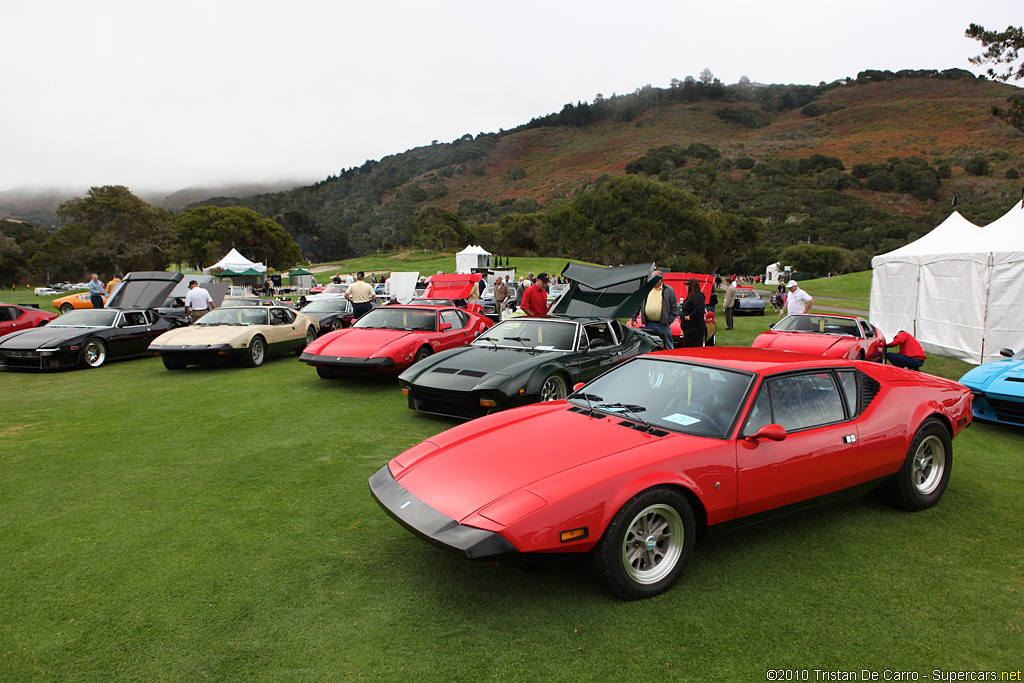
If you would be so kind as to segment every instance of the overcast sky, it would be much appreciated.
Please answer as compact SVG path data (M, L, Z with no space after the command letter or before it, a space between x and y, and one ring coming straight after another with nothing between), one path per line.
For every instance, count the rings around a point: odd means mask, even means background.
M495 132L559 110L566 103L631 92L646 84L662 87L708 68L727 85L746 75L754 82L812 84L852 76L865 69L964 69L984 73L966 60L982 51L978 42L963 36L970 22L999 30L1024 24L1022 0L907 0L844 2L789 0L774 3L736 0L612 2L608 0L427 1L183 0L156 3L143 0L0 1L0 191L17 187L86 187L118 183L134 190L175 190L201 184L287 180L314 182L348 167L438 140L446 143L466 133Z

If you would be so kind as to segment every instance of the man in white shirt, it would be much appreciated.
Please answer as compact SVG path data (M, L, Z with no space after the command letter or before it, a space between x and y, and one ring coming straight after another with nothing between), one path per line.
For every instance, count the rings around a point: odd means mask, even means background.
M363 271L359 271L356 275L356 279L346 290L343 296L353 304L354 314L357 319L372 309L375 296L374 290L372 286L365 282L365 275Z
M811 310L813 299L808 293L801 289L795 280L790 280L787 284L788 291L785 311L787 315L807 313ZM782 316L782 310L779 315Z
M189 284L189 290L185 298L185 314L187 318L190 314L192 323L197 321L215 308L212 298L208 291L199 287L197 281L193 280Z

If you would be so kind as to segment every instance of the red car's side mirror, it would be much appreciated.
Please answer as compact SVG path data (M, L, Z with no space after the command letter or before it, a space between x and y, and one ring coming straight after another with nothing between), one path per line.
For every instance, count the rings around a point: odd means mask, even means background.
M452 329L452 323L442 322L439 326L439 331L443 332Z
M781 425L775 424L768 424L760 428L755 434L745 437L747 441L751 441L755 442L764 439L775 441L782 441L786 438L787 432Z
M583 382L578 382L580 383L576 383L573 387L573 393L580 391L585 385L585 383Z

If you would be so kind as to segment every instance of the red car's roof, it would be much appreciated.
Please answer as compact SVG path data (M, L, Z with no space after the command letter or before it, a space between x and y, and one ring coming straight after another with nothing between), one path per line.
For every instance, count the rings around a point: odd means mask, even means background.
M838 364L846 364L852 362L840 359L793 352L743 347L715 346L717 347L683 348L653 352L644 356L675 358L682 360L689 360L761 374L770 373L791 369L821 367L834 367Z

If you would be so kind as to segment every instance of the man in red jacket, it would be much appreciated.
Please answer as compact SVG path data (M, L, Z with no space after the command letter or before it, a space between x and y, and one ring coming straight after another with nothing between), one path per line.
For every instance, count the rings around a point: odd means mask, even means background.
M534 316L541 317L546 316L548 312L547 299L547 289L549 281L549 276L545 273L540 273L537 277L533 285L527 288L523 293L520 308L529 316Z
M919 370L922 366L926 359L925 353L919 342L907 332L902 330L885 346L890 347L899 347L899 352L887 352L888 362L895 366L912 370Z

